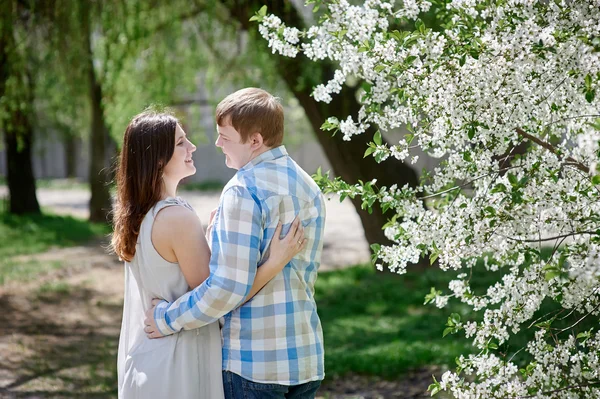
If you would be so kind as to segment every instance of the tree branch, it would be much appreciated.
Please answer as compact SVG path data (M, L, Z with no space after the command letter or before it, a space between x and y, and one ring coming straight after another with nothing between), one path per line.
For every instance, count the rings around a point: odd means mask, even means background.
M499 234L499 236L503 237L512 241L520 242L521 243L530 242L534 242L551 241L563 238L571 237L572 236L588 234L589 235L594 235L598 233L594 231L582 231L580 232L575 232L567 234L551 237L540 239L519 239L506 236Z
M588 384L574 385L570 385L566 387L550 391L542 392L543 395L560 392L563 391L572 389L576 389L580 388L597 386L600 382L593 382ZM524 396L513 397L513 399L524 399L538 397L539 393L536 394Z
M539 145L557 155L559 155L559 151L551 144L531 135L527 133L523 130L519 128L515 128L516 132L521 136ZM585 165L571 157L567 157L566 160L573 163L575 167L584 172L589 174L589 168Z

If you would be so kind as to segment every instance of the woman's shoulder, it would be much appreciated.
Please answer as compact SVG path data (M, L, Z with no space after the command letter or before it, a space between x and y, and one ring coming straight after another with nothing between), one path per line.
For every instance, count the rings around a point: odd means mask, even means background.
M178 208L182 207L190 211L195 213L193 208L187 201L180 197L169 197L162 200L155 204L152 211L154 216L164 209L173 208Z
M155 227L165 227L169 230L178 230L187 226L194 226L200 223L198 216L190 205L184 200L179 197L171 197L157 203L153 210Z

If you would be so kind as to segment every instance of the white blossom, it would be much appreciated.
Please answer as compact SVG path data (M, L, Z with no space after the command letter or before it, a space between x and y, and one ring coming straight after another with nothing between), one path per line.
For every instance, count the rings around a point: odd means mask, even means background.
M418 160L414 147L441 161L419 187L383 188L374 193L359 185L340 188L343 195L374 196L399 216L383 230L391 244L381 246L376 256L393 271L405 274L407 264L418 262L422 256L434 257L441 270L459 270L458 277L450 282L447 293L435 296L434 304L443 308L450 300L462 302L483 317L477 320L463 320L457 328L473 341L478 353L459 357L459 369L444 373L438 386L456 398L508 398L525 397L567 399L600 397L600 332L597 325L583 332L578 320L597 320L600 315L600 46L600 1L484 0L451 0L442 14L448 16L443 29L430 29L418 18L432 7L431 2L419 0L368 0L357 6L341 0L326 3L327 13L318 24L301 33L284 26L277 16L266 16L258 29L274 52L292 57L301 51L311 60L327 60L338 67L332 79L314 87L313 99L329 103L340 91L349 76L364 83L359 94L362 109L337 124L346 141L374 126L382 132L409 125L411 136L389 144L371 143L370 152L380 162L390 157L413 164ZM554 327L555 317L539 314L545 303L555 303L563 321L572 321L571 329ZM500 277L483 291L471 287L471 276L492 273ZM511 348L511 337L525 329L535 329L535 337L522 348ZM530 359L523 365L501 356L497 346L506 344L513 355L520 350ZM415 23L415 32L394 32L396 21ZM516 157L516 148L527 148Z

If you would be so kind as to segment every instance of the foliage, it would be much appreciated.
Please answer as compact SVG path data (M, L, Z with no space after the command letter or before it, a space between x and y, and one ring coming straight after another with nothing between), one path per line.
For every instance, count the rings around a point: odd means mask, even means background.
M391 157L408 161L413 147L443 159L441 166L425 176L420 187L377 187L376 180L353 185L316 175L326 190L350 196L361 196L366 209L378 203L393 214L384 231L394 245L374 247L376 259L403 274L407 264L427 255L444 270L460 272L448 285L449 293L434 288L428 300L443 308L451 298L483 313L483 320L450 317L445 334L460 332L471 338L479 353L461 357L457 369L448 372L431 386L432 394L444 389L461 398L505 398L509 397L584 398L600 396L600 329L583 323L600 315L600 119L597 91L600 81L600 4L596 1L403 1L366 0L361 6L341 0L321 4L327 11L316 25L304 31L283 25L279 18L261 9L255 17L273 52L293 57L300 53L313 60L329 59L339 65L332 80L315 86L313 98L328 103L348 80L363 80L360 112L344 120L328 119L323 128L340 131L348 141L374 124L383 132L406 124L411 133L391 147L382 143L379 131L364 154L382 162ZM475 292L471 276L479 269L500 273L484 292ZM523 329L530 332L528 341L519 347L510 346L508 355L501 350ZM421 14L434 15L436 29L426 26ZM540 316L539 311L550 301L559 309ZM413 24L414 30L397 30L398 26ZM550 256L543 256L542 246L551 246ZM513 356L524 351L528 356Z

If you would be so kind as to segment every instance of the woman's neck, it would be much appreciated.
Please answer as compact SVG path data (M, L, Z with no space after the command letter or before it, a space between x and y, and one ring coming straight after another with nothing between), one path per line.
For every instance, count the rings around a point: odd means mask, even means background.
M163 178L163 192L162 199L165 199L169 197L176 197L177 188L179 181L172 181L169 179Z

